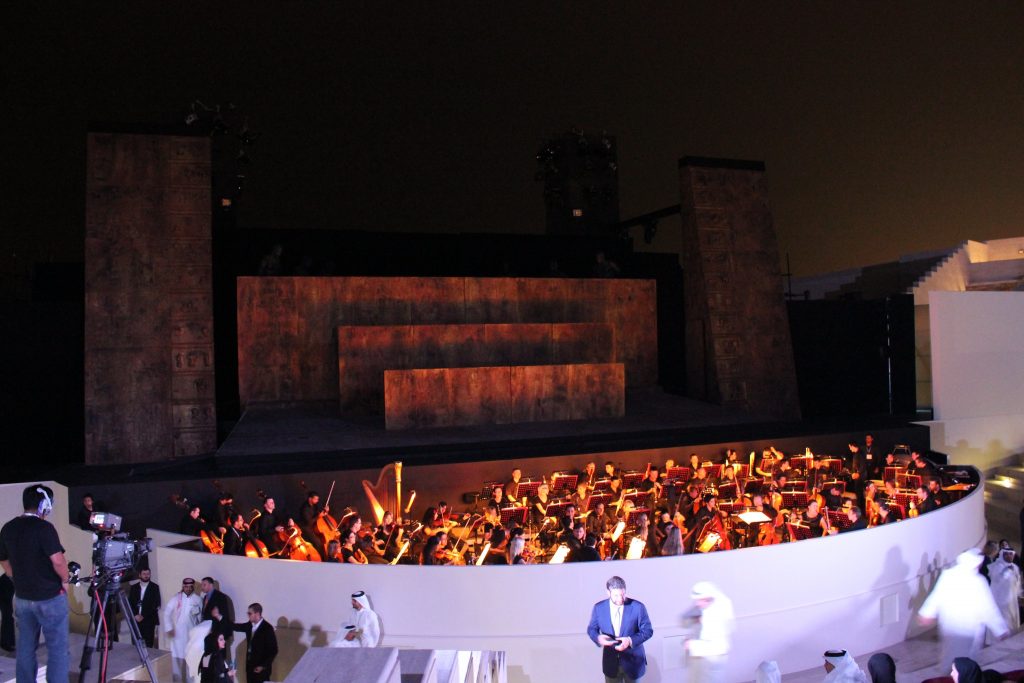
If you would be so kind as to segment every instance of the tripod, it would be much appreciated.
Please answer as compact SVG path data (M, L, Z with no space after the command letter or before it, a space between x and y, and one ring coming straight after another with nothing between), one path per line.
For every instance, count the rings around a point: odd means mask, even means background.
M105 652L101 655L101 666L96 680L100 683L106 683L106 665L108 640L101 633L101 624L105 618L106 608L112 599L116 600L122 614L126 615L132 642L137 651L139 660L145 667L152 683L159 683L148 656L148 651L128 601L127 595L121 590L120 573L113 576L101 576L96 579L90 609L90 624L87 631L80 664L80 680L84 683L87 671L91 668L93 652L102 644Z

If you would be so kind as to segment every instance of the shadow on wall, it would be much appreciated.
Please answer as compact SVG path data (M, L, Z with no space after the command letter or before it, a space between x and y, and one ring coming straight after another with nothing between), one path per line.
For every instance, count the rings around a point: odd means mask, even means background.
M953 562L955 558L944 559L940 553L936 552L930 561L927 554L922 554L917 575L917 588L906 604L911 616L907 626L906 638L911 638L924 633L934 628L934 626L922 626L917 620L917 614L921 606L934 587L944 567Z

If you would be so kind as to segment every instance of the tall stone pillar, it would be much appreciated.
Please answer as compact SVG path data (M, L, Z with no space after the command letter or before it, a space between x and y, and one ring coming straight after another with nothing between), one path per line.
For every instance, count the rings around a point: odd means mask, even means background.
M763 162L685 157L679 162L684 255L687 375L688 394L692 397L776 419L799 419L800 413L791 339L780 274L778 248L764 180Z
M91 132L88 137L85 266L85 454L88 465L153 461L208 452L216 449L211 259L210 138Z

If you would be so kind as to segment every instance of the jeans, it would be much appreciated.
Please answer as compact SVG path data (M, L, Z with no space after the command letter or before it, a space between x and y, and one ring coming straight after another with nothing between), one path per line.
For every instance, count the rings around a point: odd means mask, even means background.
M67 598L63 593L48 600L34 601L15 597L15 613L19 631L16 644L17 653L16 676L17 683L36 683L38 667L36 653L41 632L45 638L47 651L47 662L46 677L47 683L67 683L69 674L69 615Z

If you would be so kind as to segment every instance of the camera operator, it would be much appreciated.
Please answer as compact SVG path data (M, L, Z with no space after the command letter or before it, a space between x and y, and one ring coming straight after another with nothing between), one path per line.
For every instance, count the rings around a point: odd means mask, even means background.
M46 680L51 683L68 681L69 662L69 618L66 594L69 577L68 566L57 531L45 518L53 510L53 490L40 484L33 484L23 490L24 514L8 522L0 531L0 564L15 584L15 610L19 628L17 643L17 682L24 683L36 681L38 668L36 655L40 631L45 636L47 651Z

